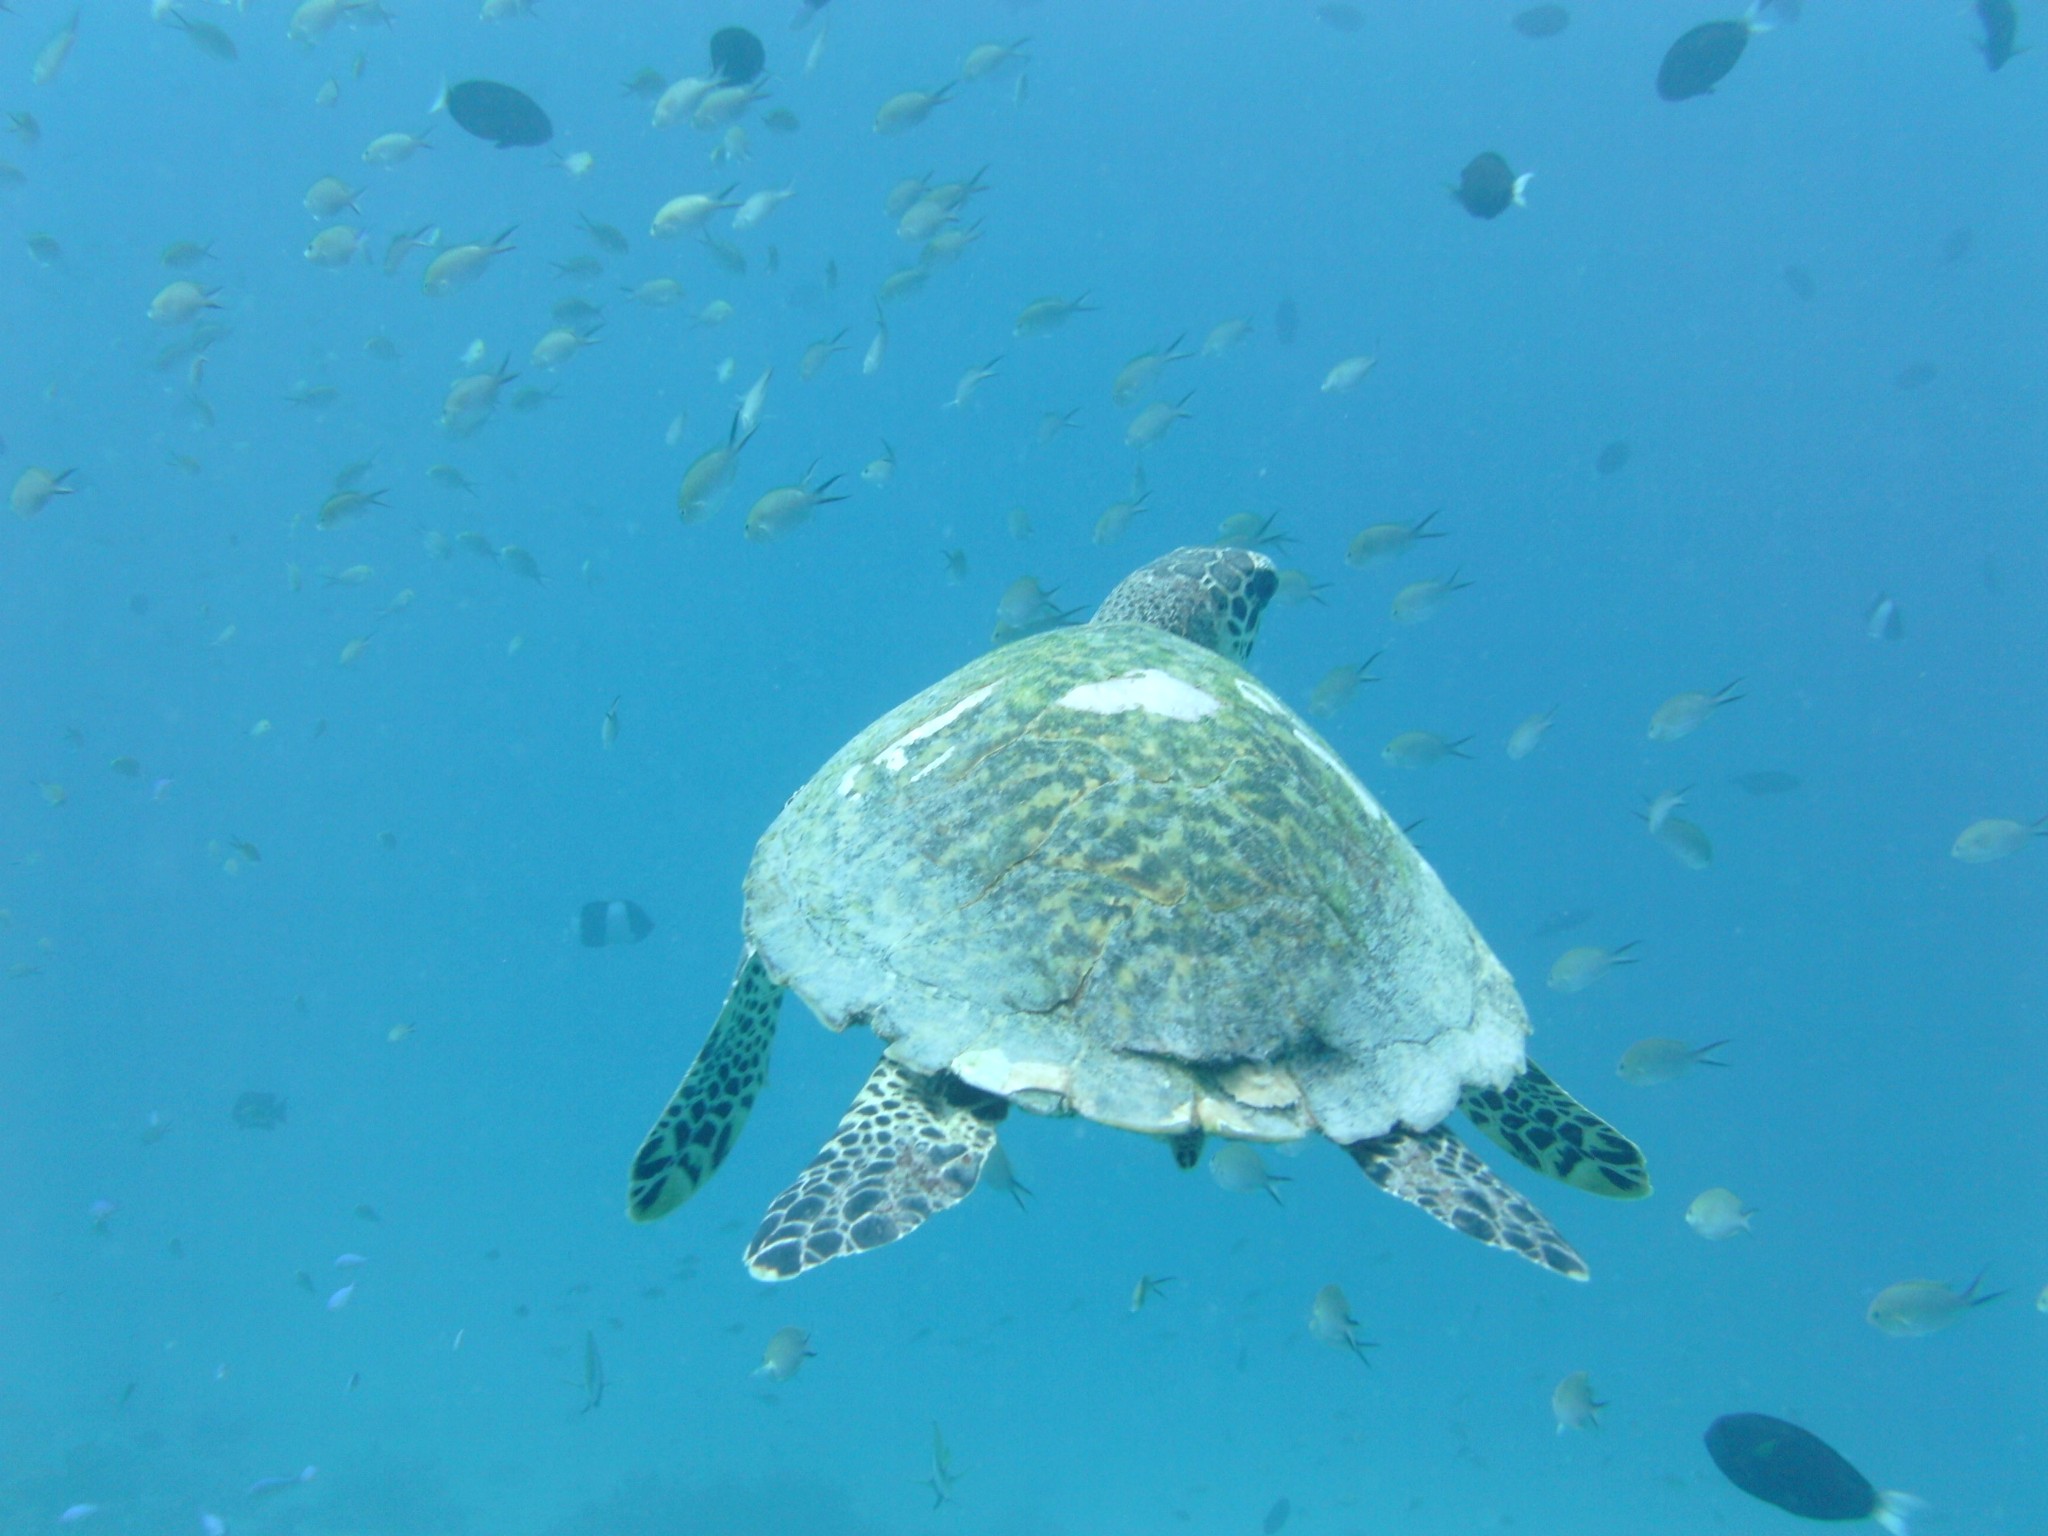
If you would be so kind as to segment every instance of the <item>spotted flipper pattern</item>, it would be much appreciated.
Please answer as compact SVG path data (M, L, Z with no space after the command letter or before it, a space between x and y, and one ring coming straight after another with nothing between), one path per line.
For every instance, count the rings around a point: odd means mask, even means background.
M742 961L714 1027L669 1102L645 1138L633 1163L627 1209L633 1221L656 1221L689 1199L721 1164L733 1146L764 1085L783 991L770 977L751 948Z
M968 1086L949 1074L922 1075L886 1059L875 1068L830 1139L794 1183L771 1203L744 1256L751 1274L766 1281L787 1280L841 1255L865 1252L899 1239L970 1194L996 1141L996 1126L1008 1107L1002 1099Z
M1345 1149L1379 1188L1412 1203L1450 1227L1491 1246L1509 1250L1570 1279L1585 1280L1591 1274L1585 1262L1541 1213L1505 1184L1445 1126L1420 1133L1401 1130L1374 1139L1348 1144Z
M1462 1097L1460 1107L1473 1125L1525 1166L1580 1189L1609 1198L1634 1200L1651 1194L1651 1183L1642 1153L1632 1141L1580 1104L1533 1062L1503 1090L1470 1089Z

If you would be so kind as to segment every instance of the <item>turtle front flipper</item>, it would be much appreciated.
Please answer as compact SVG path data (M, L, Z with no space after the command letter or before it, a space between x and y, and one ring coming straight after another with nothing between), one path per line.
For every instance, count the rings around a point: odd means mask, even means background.
M1525 1166L1580 1189L1610 1198L1639 1199L1652 1193L1644 1156L1632 1141L1583 1106L1533 1062L1503 1090L1467 1089L1459 1106L1474 1126Z
M690 1198L722 1163L736 1141L766 1080L769 1057L784 989L772 980L751 947L741 963L718 1019L665 1109L645 1137L632 1165L627 1212L637 1222L657 1220Z
M744 1256L750 1272L760 1280L788 1280L835 1257L872 1250L903 1237L971 1192L996 1141L995 1127L1008 1108L1002 1099L971 1087L948 1073L925 1076L885 1057L861 1088L833 1135L795 1182L772 1201Z
M1415 1205L1456 1230L1491 1246L1509 1250L1570 1279L1585 1280L1591 1274L1585 1262L1544 1216L1499 1178L1447 1128L1439 1125L1427 1132L1400 1130L1372 1139L1348 1144L1344 1147L1376 1186Z

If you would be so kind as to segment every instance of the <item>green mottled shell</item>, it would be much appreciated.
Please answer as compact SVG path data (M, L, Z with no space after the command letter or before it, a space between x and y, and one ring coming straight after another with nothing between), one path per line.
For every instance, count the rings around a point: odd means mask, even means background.
M746 928L768 967L834 1029L866 1023L889 1043L889 1055L923 1071L945 1070L1028 1107L1161 1134L1193 1129L1280 1140L1319 1130L1340 1143L1443 1120L1467 1085L1501 1086L1521 1069L1527 1020L1511 981L1431 868L1333 751L1293 712L1232 661L1148 625L1116 624L1054 630L985 655L882 717L841 750L791 800L760 843L746 881Z

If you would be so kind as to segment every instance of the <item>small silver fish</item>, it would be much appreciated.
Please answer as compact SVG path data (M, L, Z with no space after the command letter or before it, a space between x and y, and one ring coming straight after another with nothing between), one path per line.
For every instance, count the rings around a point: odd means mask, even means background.
M1713 694L1696 691L1681 692L1666 700L1653 714L1647 732L1648 739L1659 742L1674 741L1694 733L1718 708L1746 697L1733 691L1742 681L1736 679Z
M1224 1144L1212 1157L1209 1165L1212 1177L1221 1189L1233 1193L1265 1192L1278 1204L1282 1204L1276 1185L1288 1181L1284 1176L1274 1174L1267 1168L1257 1147L1245 1142L1231 1141Z
M1579 946L1568 950L1554 962L1548 974L1547 983L1552 990L1569 993L1580 992L1597 982L1617 966L1636 963L1637 958L1628 952L1635 948L1638 941L1633 940L1611 949L1598 946Z
M1164 1288L1175 1280L1174 1276L1161 1276L1141 1275L1131 1293L1128 1309L1134 1314L1142 1310L1149 1300L1165 1295Z
M1652 1037L1638 1041L1623 1053L1617 1069L1618 1075L1633 1086L1644 1087L1661 1085L1682 1078L1696 1065L1726 1067L1727 1063L1713 1058L1711 1053L1728 1044L1725 1039L1694 1047L1681 1040Z
M1319 1289L1312 1303L1308 1323L1311 1335L1332 1348L1348 1350L1363 1363L1371 1363L1365 1352L1372 1344L1357 1337L1357 1320L1351 1316L1349 1304L1342 1289L1335 1284L1328 1284Z
M1517 725L1508 738L1505 750L1509 759L1518 761L1527 757L1536 750L1554 722L1557 709L1553 708L1528 716Z
M882 444L882 453L867 464L861 472L861 480L878 489L887 486L893 480L897 461L892 447L885 439Z
M1571 1374L1558 1383L1552 1394L1552 1408L1559 1435L1574 1429L1596 1429L1600 1427L1596 1413L1609 1405L1596 1399L1588 1372L1580 1371Z
M299 1472L293 1475L261 1478L252 1483L247 1491L249 1497L255 1498L270 1495L308 1483L317 1476L317 1468L311 1464L301 1468Z
M791 1326L782 1328L772 1335L764 1350L761 1364L753 1374L779 1382L787 1381L797 1373L804 1360L815 1357L815 1352L809 1348L809 1336L805 1330Z
M1972 1310L2002 1297L2006 1292L1980 1293L1985 1274L1982 1270L1961 1292L1942 1282L1919 1280L1900 1282L1884 1288L1873 1301L1867 1313L1869 1324L1890 1337L1921 1337L1944 1330Z
M1750 1221L1755 1212L1745 1206L1739 1196L1724 1188L1715 1187L1704 1191L1689 1204L1684 1216L1686 1223L1697 1234L1708 1241L1720 1241L1751 1230Z
M1027 1209L1026 1200L1034 1193L1018 1179L1006 1150L998 1141L992 1148L984 1163L978 1187L985 1186L998 1192L1010 1195L1020 1209Z

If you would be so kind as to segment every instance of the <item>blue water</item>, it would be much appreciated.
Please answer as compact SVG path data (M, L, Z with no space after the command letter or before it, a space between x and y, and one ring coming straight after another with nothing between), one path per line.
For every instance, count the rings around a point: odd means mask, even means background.
M1348 32L1302 5L936 7L843 0L794 33L786 0L702 9L551 1L501 23L419 1L301 47L284 3L186 7L238 45L223 63L135 3L89 3L62 71L29 80L67 6L22 0L0 19L0 109L34 112L42 142L0 141L25 182L0 190L0 480L72 467L74 493L0 529L0 908L0 1530L126 1534L199 1532L204 1511L246 1536L612 1536L642 1532L1251 1533L1283 1496L1301 1536L1510 1529L1592 1536L1795 1530L1719 1478L1698 1437L1724 1411L1784 1413L1933 1508L1926 1530L2048 1530L2043 996L2048 849L1968 866L1948 846L1972 820L2048 813L2042 481L2043 67L2034 54L1988 73L1967 7L1811 3L1700 101L1656 100L1656 62L1696 9L1585 4L1555 40L1517 36L1507 2L1364 7ZM1648 1203L1605 1203L1509 1168L1594 1266L1583 1287L1486 1250L1381 1197L1325 1144L1274 1155L1285 1203L1228 1194L1132 1135L1014 1115L1003 1135L1032 1207L985 1192L899 1246L769 1288L737 1262L761 1209L827 1134L874 1055L787 1008L770 1091L720 1177L660 1225L623 1218L626 1163L717 1011L740 946L738 892L753 840L812 769L876 714L986 648L998 595L1026 572L1089 605L1127 570L1241 512L1274 513L1326 600L1270 613L1255 668L1297 706L1330 667L1386 652L1327 735L1403 822L1523 985L1544 1065L1643 1144L1659 1188ZM711 25L756 28L793 134L745 119L753 160L726 169L688 124L655 131L626 77L701 73ZM425 297L420 272L312 266L305 188L328 173L355 184L371 242L430 223L453 245L517 225L516 250L457 295ZM884 365L862 376L876 284L916 256L882 208L898 179L988 168L981 241L892 312ZM1144 399L1192 396L1189 419L1144 456L1153 507L1107 548L1089 530L1131 480L1111 379L1128 358L1237 315L1254 329L1234 353L1172 365ZM545 150L494 150L425 112L441 81L475 74L518 82L594 166L575 179ZM797 190L742 246L749 275L643 233L662 201L729 183ZM1930 1339L1886 1338L1862 1314L1883 1285L1985 1267L2006 1296ZM718 514L680 524L675 487L767 365L766 413ZM220 289L200 426L150 296L185 276ZM870 130L883 99L950 80L973 45L1029 34L1029 65L970 85L906 135ZM524 375L474 437L441 434L440 402L473 338ZM815 461L851 495L776 543L741 539L744 509ZM1728 1069L1634 1089L1613 1064L1643 1035L1731 1040ZM1482 149L1534 173L1526 209L1475 221L1444 190ZM551 375L525 359L567 293L605 305L599 342ZM1447 537L1369 571L1342 560L1358 528L1436 509ZM1686 869L1630 813L1685 786L1716 859ZM1681 743L1645 740L1660 701L1741 677L1743 698ZM1335 1281L1377 1346L1372 1370L1309 1336L1309 1299ZM658 926L638 947L577 946L576 909L608 896L640 901ZM329 532L313 525L337 469L368 456L390 506ZM1634 942L1641 961L1572 996L1543 985L1565 946ZM1681 1217L1714 1184L1757 1208L1754 1234L1709 1245ZM1404 729L1472 737L1469 760L1404 772L1378 752ZM1398 587L1456 569L1473 584L1424 626L1389 622ZM1608 1404L1600 1430L1555 1433L1549 1391L1580 1369ZM581 284L548 266L592 251L578 214L620 225L633 249ZM1096 309L1041 340L1010 334L1025 302L1086 291ZM782 1385L749 1374L780 1326L807 1328L817 1357ZM424 538L470 531L533 551L545 584ZM371 137L434 123L429 149L389 171L360 160ZM1556 705L1556 728L1523 762L1501 750L1517 720ZM944 1509L923 1486L937 1422L960 1476ZM229 1110L250 1089L286 1100L282 1126L244 1130ZM1899 601L1904 638L1868 639L1863 614L1880 590ZM1379 366L1347 395L1317 388L1332 363L1364 352ZM688 297L654 312L616 289L666 274ZM802 348L845 327L849 351L803 383ZM1003 357L965 409L943 409L962 370ZM1731 780L1762 769L1797 775L1793 792L1758 797ZM901 466L886 490L854 478L887 439ZM191 274L157 264L174 240L212 243ZM1041 446L1039 417L1074 407L1080 429ZM261 1499L248 1486L310 1465L313 1481ZM475 483L473 499L428 482L443 461ZM608 1377L586 1412L585 1336ZM1134 1316L1140 1275L1176 1281Z

